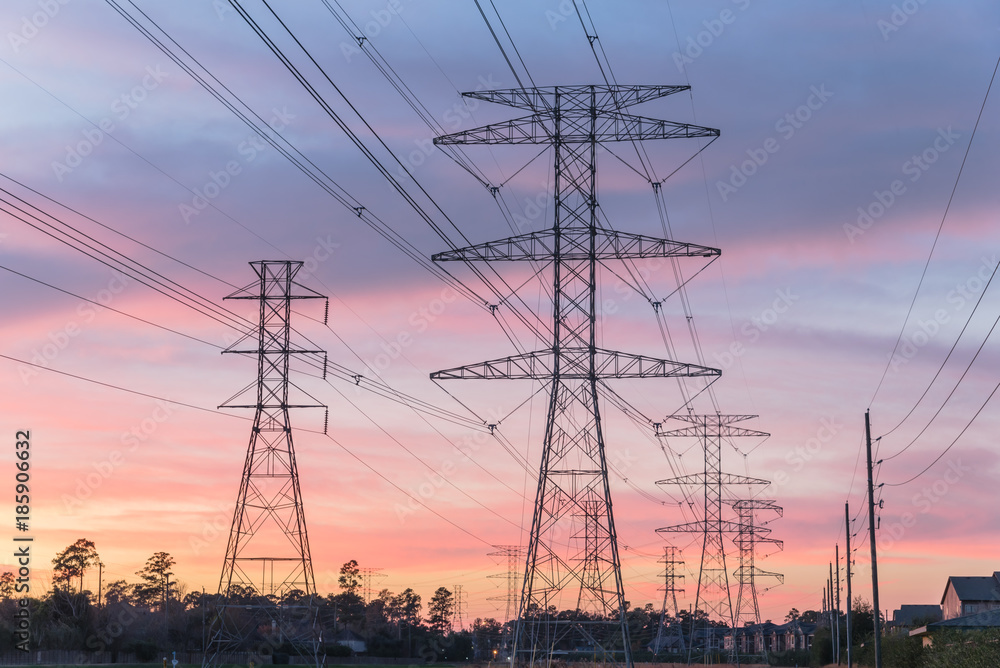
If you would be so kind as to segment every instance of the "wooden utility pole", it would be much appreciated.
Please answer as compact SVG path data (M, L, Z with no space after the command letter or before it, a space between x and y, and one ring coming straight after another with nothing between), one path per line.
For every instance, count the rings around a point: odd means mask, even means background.
M874 638L875 658L875 668L882 668L881 645L881 632L879 598L879 590L877 568L876 543L875 533L876 527L873 476L872 448L869 411L865 412L866 445L867 449L868 498L869 514L869 530L873 595Z
M102 607L102 572L104 564L98 559L99 576L98 597L98 603L97 607L100 608Z
M836 638L835 642L836 654L836 662L839 666L841 661L840 632L840 587L839 556L839 544L835 544L835 562L838 566L835 570L835 594L836 628Z
M846 608L845 613L847 644L847 667L852 668L852 660L851 645L852 641L851 630L851 550L850 546L851 534L851 529L849 511L849 504L845 501L845 518L846 552L845 558L846 568Z
M833 568L832 563L829 564L828 587L829 594L828 599L830 614L831 647L832 657L832 662L837 662L837 639L835 629L836 628L835 619L836 614L834 606L833 577Z

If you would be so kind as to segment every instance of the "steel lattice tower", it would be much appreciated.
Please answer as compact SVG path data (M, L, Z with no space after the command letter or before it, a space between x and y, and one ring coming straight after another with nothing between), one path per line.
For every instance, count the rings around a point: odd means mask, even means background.
M220 407L255 409L255 414L218 591L218 601L209 632L209 643L203 664L233 663L227 652L273 650L289 641L297 652L318 661L318 638L315 634L316 589L293 443L289 410L295 408L323 408L320 404L291 404L289 397L289 368L292 355L323 352L292 347L290 318L292 300L325 298L293 281L304 263L291 261L259 261L250 263L260 280L230 295L226 299L259 301L259 325L223 352L253 355L258 359L258 379ZM239 399L255 389L256 401L251 404L240 404Z
M656 636L653 642L653 654L657 655L662 651L665 645L671 645L671 651L684 651L684 640L683 631L679 625L679 609L677 599L677 593L686 591L676 586L676 581L684 579L685 575L676 573L676 567L686 563L677 559L679 550L674 546L668 545L664 547L664 557L657 562L664 564L664 586L659 589L665 593L661 610L661 617ZM672 600L674 621L668 625L667 621L668 607ZM677 645L676 650L672 645ZM676 643L673 639L677 639Z
M704 450L704 472L658 481L657 485L701 485L704 495L703 520L657 529L660 533L703 533L703 544L694 609L696 614L702 604L709 618L714 616L734 628L735 622L726 564L725 534L739 535L740 524L723 518L723 487L731 485L768 485L770 481L721 472L722 440L737 437L767 437L768 433L732 426L736 423L758 417L754 415L678 415L671 418L690 423L688 427L657 433L660 437L693 437L701 440ZM696 629L692 629L689 661L699 647L707 658L712 649L707 626L704 636L698 639ZM732 654L736 660L735 643Z
M381 571L385 570L380 567L360 567L358 570L362 580L362 597L366 605L371 602L375 593L375 589L373 586L373 580L380 580L389 576Z
M495 601L505 601L505 608L504 623L500 647L503 658L509 658L510 622L516 612L518 586L519 564L524 555L524 551L521 546L503 545L494 545L497 551L489 553L488 556L501 558L505 559L507 568L505 572L488 576L488 578L505 580L505 595L490 597L486 600Z
M758 601L757 578L773 577L783 584L783 575L762 570L756 566L757 552L758 545L770 544L781 550L784 542L770 537L771 530L757 521L757 514L762 511L775 513L780 518L784 510L772 500L744 499L731 503L738 516L739 531L734 540L738 550L739 560L739 568L733 572L739 585L737 600L734 616L736 630L742 629L746 623L759 624L761 620ZM760 653L746 649L742 650L749 655L757 655L766 661L767 649L765 645ZM737 636L734 632L734 643Z
M552 144L554 151L554 227L437 254L434 261L544 261L552 274L552 344L546 349L437 372L433 379L538 379L550 383L547 420L518 617L514 635L512 661L549 661L556 650L585 651L597 660L632 664L623 588L598 399L598 385L606 378L659 378L685 376L719 377L719 370L598 348L596 343L597 269L602 261L719 255L716 249L601 228L598 223L597 147L602 142L719 136L715 129L636 116L624 112L624 108L686 90L688 86L605 86L589 85L472 92L464 96L528 110L529 116L436 138L435 144ZM551 609L578 612L557 617Z

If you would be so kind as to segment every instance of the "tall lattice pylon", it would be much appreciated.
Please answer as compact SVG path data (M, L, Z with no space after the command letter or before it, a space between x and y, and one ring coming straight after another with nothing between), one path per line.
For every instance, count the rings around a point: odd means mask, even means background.
M702 487L704 496L703 519L694 522L657 529L660 533L699 533L704 535L694 609L696 614L700 609L707 613L706 622L713 617L734 629L735 621L726 562L725 535L739 535L740 525L736 522L723 518L723 487L733 485L768 485L770 481L721 472L723 440L736 437L767 437L768 433L732 426L736 423L757 417L753 415L716 415L673 415L672 419L688 422L689 426L673 430L656 432L659 437L692 437L701 440L704 450L704 472L658 481L658 485L697 485ZM701 629L692 629L688 651L690 661L699 650L708 663L711 654L721 650L711 628L707 624ZM730 651L731 659L738 660L735 644Z
M734 574L739 585L736 605L734 614L736 631L743 629L748 624L759 624L761 620L759 609L757 579L773 578L783 584L783 574L761 570L756 564L757 559L767 555L758 555L759 547L763 545L769 545L778 550L782 549L784 542L770 537L771 529L766 526L767 522L758 521L758 513L767 512L782 517L783 509L774 500L752 499L741 499L731 503L738 517L739 532L734 539L738 552L739 565ZM747 659L767 663L767 649L766 644L758 651L744 638L742 643L737 644L737 649L746 655ZM733 642L737 641L736 632Z
M503 580L505 595L489 597L488 600L496 602L504 602L504 621L498 657L506 660L510 658L511 627L510 623L517 611L519 584L519 567L524 557L524 550L522 546L506 545L494 545L495 551L488 554L489 556L501 559L506 563L506 572L491 575L486 577L493 579Z
M291 344L291 307L293 300L325 298L293 280L304 263L292 261L259 261L250 263L259 280L225 298L259 301L259 325L223 352L256 356L258 367L257 380L220 407L255 409L255 414L210 629L204 666L234 663L234 652L270 653L288 643L299 654L321 663L316 625L316 588L293 442L289 410L295 408L323 408L322 404L291 403L289 370L292 354L325 354L321 351L297 348ZM255 403L242 403L243 397L255 396Z
M677 581L684 579L685 575L677 573L677 567L682 566L685 562L678 559L679 550L675 546L667 545L664 549L664 557L657 562L664 564L664 586L660 588L664 593L660 620L655 637L652 644L652 651L655 656L664 653L680 653L685 650L683 630L680 626L677 593L681 593L686 590L677 587ZM668 612L671 608L673 613L672 621L668 622Z
M598 661L632 665L616 531L614 523L598 395L603 378L718 377L719 370L598 348L596 340L597 273L600 263L644 258L717 256L717 249L601 228L598 221L597 148L602 142L719 136L715 129L636 116L625 112L627 107L685 90L688 86L616 86L581 85L474 92L463 95L530 111L527 117L435 138L436 144L552 144L554 152L554 227L437 254L434 261L537 261L552 274L551 346L545 349L433 373L433 379L537 379L549 383L549 401L538 483L511 662L549 661L556 652L581 652Z

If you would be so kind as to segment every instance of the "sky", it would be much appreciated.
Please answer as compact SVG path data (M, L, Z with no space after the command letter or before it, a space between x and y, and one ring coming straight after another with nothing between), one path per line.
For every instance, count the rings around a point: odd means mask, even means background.
M105 2L94 0L11 0L0 9L1 187L214 304L255 278L248 261L303 260L302 285L330 297L328 328L321 303L297 304L294 327L342 367L474 421L497 423L503 442L464 422L446 421L365 390L348 378L317 379L300 363L296 383L329 407L329 438L322 435L323 410L295 411L295 444L318 589L335 592L338 569L347 560L384 571L376 586L430 595L439 586L463 585L467 618L503 615L502 564L490 546L525 543L544 428L545 391L529 382L430 382L429 372L514 353L511 337L530 346L534 337L502 306L495 317L378 235L352 207L383 221L425 259L448 246L350 139L353 133L457 246L509 235L505 211L526 231L551 226L551 154L538 147L466 147L464 153L499 197L430 141L435 134L357 46L358 29L420 103L432 126L449 133L516 117L521 111L462 99L461 91L567 84L684 84L689 90L633 109L635 114L721 129L720 139L644 143L661 188L673 239L722 249L717 263L685 262L687 311L668 265L640 264L649 294L634 292L620 274L602 270L600 338L607 348L666 357L654 296L677 359L722 369L712 395L723 413L759 415L745 425L771 434L724 445L723 470L772 480L761 495L785 508L769 526L784 547L758 564L785 582L761 581L761 617L781 621L790 608L818 609L835 544L844 552L844 502L850 504L856 594L871 598L863 444L866 408L875 440L881 608L939 602L948 575L987 575L998 569L996 405L998 288L988 284L998 260L996 172L1000 103L988 89L1000 52L1000 7L985 0L948 3L876 0L765 3L754 0L590 2L586 31L570 1L500 2L491 18L517 76L473 3L355 2L271 3L290 33L258 1L243 2L247 11L293 60L344 125L336 124L227 2L116 3L188 57L350 196L346 205L311 180ZM51 556L80 537L95 541L108 579L130 579L157 550L176 557L175 576L187 590L216 590L249 434L249 411L214 409L255 379L255 360L219 353L236 335L232 329L4 213L0 213L2 428L13 464L15 431L31 431L33 586L45 590ZM654 483L704 466L697 442L654 439L649 421L664 422L685 403L674 380L609 381L643 418L637 423L605 404L612 491L627 600L660 606L662 528L694 519L678 493ZM601 214L618 230L663 236L653 190L630 144L614 144L598 158ZM549 318L544 289L522 266L496 267L528 309ZM693 603L700 546L687 536L675 541L687 564L683 607ZM489 293L466 266L448 268L481 296ZM691 403L698 413L716 412L707 392ZM252 304L226 301L225 306L253 321ZM357 23L350 35L330 8Z

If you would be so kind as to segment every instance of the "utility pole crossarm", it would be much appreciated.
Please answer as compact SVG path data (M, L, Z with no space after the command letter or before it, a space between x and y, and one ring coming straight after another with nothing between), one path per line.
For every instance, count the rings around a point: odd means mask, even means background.
M722 252L718 249L694 244L611 230L589 230L583 227L533 232L435 254L431 257L434 262L449 261L502 261L551 260L557 256L564 260L587 260L593 254L597 260L693 257L716 257Z
M574 347L559 349L559 373L562 378L585 380L601 378L662 378L685 377L719 377L722 371L697 365L615 351ZM435 372L430 375L431 380L458 379L544 379L552 376L557 357L552 349L526 353ZM594 366L591 370L592 355Z

